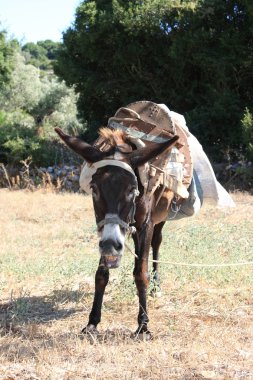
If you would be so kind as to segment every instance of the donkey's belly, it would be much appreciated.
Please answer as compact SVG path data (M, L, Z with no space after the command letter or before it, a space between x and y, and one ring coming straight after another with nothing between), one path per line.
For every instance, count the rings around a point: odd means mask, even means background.
M152 220L154 224L158 224L163 221L166 221L169 211L170 205L174 196L174 193L170 190L165 190L157 205L156 204L152 212Z

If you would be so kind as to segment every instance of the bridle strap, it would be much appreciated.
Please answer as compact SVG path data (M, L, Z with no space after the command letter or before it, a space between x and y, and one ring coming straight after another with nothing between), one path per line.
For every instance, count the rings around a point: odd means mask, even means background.
M124 229L128 229L129 227L128 223L125 222L116 215L112 215L114 216L108 216L104 219L98 223L97 224L98 229L102 228L104 225L109 224L117 224L124 228Z
M97 227L98 231L107 224L117 224L119 225L126 230L129 234L130 235L136 233L136 228L133 226L129 226L129 224L125 222L116 215L115 216L111 216L107 217L98 223L97 222Z
M129 164L125 163L125 162L112 159L104 159L106 160L102 160L94 163L90 166L97 170L99 168L110 165L111 166L116 166L121 168L129 172L135 177L135 178L137 182L137 179L134 171Z

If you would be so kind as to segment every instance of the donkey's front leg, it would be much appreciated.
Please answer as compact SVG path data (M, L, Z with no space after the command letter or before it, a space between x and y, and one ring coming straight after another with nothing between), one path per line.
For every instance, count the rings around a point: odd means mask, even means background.
M100 321L101 319L101 311L104 293L107 283L108 285L109 275L109 269L105 266L101 264L100 264L96 272L95 279L95 292L93 304L91 312L90 312L88 324L82 331L84 333L90 332L91 333L95 333L97 332L96 327Z
M137 337L141 334L146 334L146 338L151 338L151 334L148 330L147 326L149 321L147 311L147 292L150 278L148 270L148 259L150 246L153 233L153 226L149 225L140 233L137 232L137 236L134 238L136 249L136 253L138 257L135 260L134 276L139 298L138 328L135 333Z

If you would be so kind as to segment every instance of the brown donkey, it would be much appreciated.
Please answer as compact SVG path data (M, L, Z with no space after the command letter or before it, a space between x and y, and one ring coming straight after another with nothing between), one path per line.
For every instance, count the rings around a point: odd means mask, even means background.
M79 138L67 135L59 128L54 129L63 141L74 151L83 157L94 171L90 185L92 192L94 209L98 231L100 236L99 246L100 256L99 264L95 277L95 292L93 304L87 325L81 332L96 333L96 328L101 319L101 310L104 292L109 279L109 269L118 267L124 250L125 235L134 229L133 237L136 257L133 274L138 292L139 302L138 327L135 333L138 336L145 333L147 337L151 336L148 330L147 297L147 290L149 282L148 265L149 252L152 246L153 259L157 260L162 237L162 231L174 194L171 190L158 188L153 192L146 192L140 180L138 168L173 147L178 139L178 135L160 144L153 143L136 149L123 131L112 131L107 129L101 133L112 142L111 147L108 151L102 151L96 147L86 143ZM159 283L157 263L153 263L154 279Z

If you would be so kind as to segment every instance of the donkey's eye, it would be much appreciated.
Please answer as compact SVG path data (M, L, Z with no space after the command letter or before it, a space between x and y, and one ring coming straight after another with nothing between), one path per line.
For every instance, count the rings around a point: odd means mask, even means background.
M136 190L134 186L133 188L130 188L127 194L127 198L130 199L134 197L135 195Z
M137 188L136 187L132 187L130 191L132 191L130 192L136 196L140 193L139 192Z

